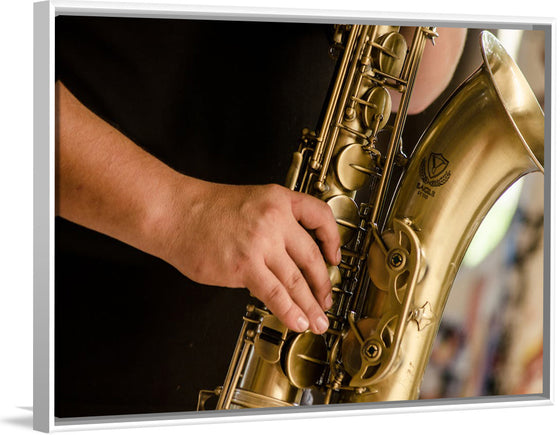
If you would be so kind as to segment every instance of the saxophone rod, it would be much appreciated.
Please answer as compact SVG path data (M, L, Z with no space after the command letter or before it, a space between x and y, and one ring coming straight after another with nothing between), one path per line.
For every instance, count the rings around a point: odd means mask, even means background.
M320 161L325 147L324 140L331 122L335 109L336 103L339 99L339 95L341 91L343 80L346 73L356 39L359 32L363 26L361 25L353 25L348 37L348 38L339 70L336 78L334 87L330 97L325 116L321 129L317 138L317 145L310 163L312 168L318 170L321 164Z
M227 409L229 406L239 375L240 369L244 364L247 352L245 348L249 347L245 341L245 336L249 320L245 318L238 338L232 359L235 363L230 364L223 387L222 391L219 397L216 409ZM243 348L243 352L241 352L241 345L244 344ZM231 379L235 379L234 383Z
M340 129L339 125L341 125L344 113L345 106L353 84L352 81L347 81L342 93L339 103L335 121L335 126L330 137L328 139L328 146L326 146L326 150L320 174L316 185L322 193L325 189L324 183L326 178L326 174L329 168L332 156ZM349 75L354 76L359 58L359 56L355 55L349 70ZM367 31L363 31L360 36L359 47L363 46L363 42L367 36ZM360 32L364 26L360 26Z
M387 158L383 169L379 187L378 187L375 200L372 203L373 207L368 225L369 230L366 233L366 238L362 247L362 255L364 255L370 245L372 236L386 249L385 245L379 234L380 229L377 221L382 203L386 194L386 187L390 178L389 170L392 166L396 150L397 138L400 138L403 129L410 98L419 63L425 46L426 38L432 38L436 36L435 28L430 28L418 27L414 34L411 53L407 58L403 67L403 78L397 77L393 77L394 80L404 86L404 90L390 140L388 150ZM360 312L365 296L365 291L358 291L350 304L353 311ZM360 272L358 283L358 289L368 284L366 268L363 268Z
M396 146L397 140L401 137L414 83L421 58L425 47L426 39L435 37L435 33L432 28L418 27L415 31L412 45L413 49L406 61L404 66L406 86L402 96L390 140L390 144L379 187L378 187L375 200L373 203L373 209L370 221L371 226L377 222L381 207L386 195L386 191L390 176L391 170L396 152Z
M374 45L373 41L375 40L377 32L378 26L368 26L365 32L367 34L368 40L366 44L360 59L361 67L362 69L367 63L371 62L371 55ZM356 104L370 105L371 104L357 97L356 92L354 94L351 98L349 105L351 109L355 108ZM364 78L364 73L358 75L356 84L354 89L360 89L360 87ZM370 107L377 107L373 103Z

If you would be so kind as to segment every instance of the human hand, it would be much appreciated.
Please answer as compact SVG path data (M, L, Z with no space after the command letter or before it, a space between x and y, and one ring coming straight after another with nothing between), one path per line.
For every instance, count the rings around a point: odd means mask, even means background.
M299 332L309 328L317 334L327 330L328 323L323 311L330 307L331 286L325 263L336 264L340 261L338 229L329 206L319 199L275 185L259 186L234 186L211 183L180 174L146 152L121 133L83 106L61 83L57 82L56 90L57 124L57 193L56 212L67 219L110 236L169 262L188 277L200 283L228 287L246 287L258 298L289 328ZM317 244L307 230L313 232L321 248Z
M324 333L329 325L324 312L331 307L331 285L325 261L333 265L340 263L340 240L336 224L330 207L320 199L276 185L256 186L236 186L216 184L188 178L183 194L180 189L171 215L173 224L168 231L168 248L164 259L190 278L203 284L235 288L246 287L259 299L289 328L297 332L309 329L316 334ZM308 231L313 233L319 244L313 238Z

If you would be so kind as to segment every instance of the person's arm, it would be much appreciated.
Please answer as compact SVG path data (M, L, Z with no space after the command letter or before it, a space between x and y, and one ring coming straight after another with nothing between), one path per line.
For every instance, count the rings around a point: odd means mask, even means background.
M167 261L188 277L203 284L249 289L253 295L263 301L286 326L296 331L310 329L317 334L325 332L329 324L323 312L331 306L331 286L324 260L337 265L340 259L338 230L331 210L322 200L275 185L261 186L234 186L210 183L180 174L146 152L79 102L62 83L56 82L56 213L64 218L105 234ZM320 244L320 250L308 231L312 231Z
M428 40L421 60L413 89L408 112L410 114L418 114L427 108L446 88L452 79L463 50L467 32L466 28L437 28L438 36L435 40L435 46ZM403 33L410 47L415 28L403 28ZM393 112L397 109L401 94L391 91L393 98Z

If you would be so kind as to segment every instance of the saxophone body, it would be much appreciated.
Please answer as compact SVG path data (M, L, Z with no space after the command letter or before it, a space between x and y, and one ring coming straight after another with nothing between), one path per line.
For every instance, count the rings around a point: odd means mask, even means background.
M527 172L544 171L544 115L525 78L497 40L488 32L481 33L482 65L456 90L426 130L409 158L402 152L401 137L415 77L425 44L438 36L434 27L417 27L410 48L396 26L340 25L335 33L335 47L341 50L339 65L326 108L316 133L305 130L287 178L286 186L319 197L331 206L341 234L342 263L329 269L333 290L333 305L327 313L331 326L321 337L309 331L299 334L287 329L258 301L248 307L223 387L199 393L199 409L206 409L206 400L216 395L216 409L249 408L416 399L452 283L464 254L482 219L502 193ZM403 169L395 194L391 194L390 183L396 167ZM389 89L402 95L395 109ZM388 122L392 111L396 112L391 126Z

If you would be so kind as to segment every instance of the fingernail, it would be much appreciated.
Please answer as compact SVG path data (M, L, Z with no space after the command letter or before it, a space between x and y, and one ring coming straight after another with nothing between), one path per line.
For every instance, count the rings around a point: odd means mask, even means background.
M337 252L337 263L338 265L341 261L341 248L339 248Z
M328 329L329 323L326 317L324 316L319 316L316 320L315 325L317 326L316 327L320 333L324 333Z
M302 316L300 316L297 320L297 326L300 332L302 332L308 329L309 325L307 319Z
M330 293L329 293L324 300L324 309L325 311L331 308L332 304L332 297Z

